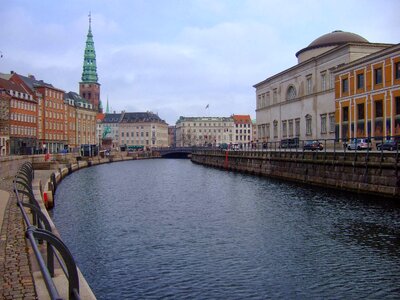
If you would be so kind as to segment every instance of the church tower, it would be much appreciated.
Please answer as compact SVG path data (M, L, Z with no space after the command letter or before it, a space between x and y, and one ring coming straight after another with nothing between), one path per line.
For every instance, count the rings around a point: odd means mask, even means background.
M96 111L101 112L102 108L100 100L100 84L98 83L98 79L96 61L96 57L94 45L93 36L91 29L91 14L89 14L89 27L84 54L83 71L81 81L79 84L79 92L81 97L85 99L90 103L93 104L93 107Z

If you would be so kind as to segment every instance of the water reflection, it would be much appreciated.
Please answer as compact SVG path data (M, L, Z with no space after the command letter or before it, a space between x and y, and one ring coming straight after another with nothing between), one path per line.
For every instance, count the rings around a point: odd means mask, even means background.
M315 188L258 177L233 173L192 164L187 160L150 160L108 164L81 170L66 178L57 190L54 218L63 238L71 249L79 265L99 299L151 299L156 298L187 299L347 298L396 298L399 294L400 269L399 248L400 208L395 204L323 189Z

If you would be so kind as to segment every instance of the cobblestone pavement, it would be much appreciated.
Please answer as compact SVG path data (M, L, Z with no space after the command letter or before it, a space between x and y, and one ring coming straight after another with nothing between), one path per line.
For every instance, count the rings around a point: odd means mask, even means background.
M1 225L0 248L0 299L38 299L33 281L30 260L30 252L32 251L28 245L30 243L24 238L25 227L20 210L16 204L16 198L12 190L12 178L0 179L0 189L10 192L10 198L6 207L2 227Z

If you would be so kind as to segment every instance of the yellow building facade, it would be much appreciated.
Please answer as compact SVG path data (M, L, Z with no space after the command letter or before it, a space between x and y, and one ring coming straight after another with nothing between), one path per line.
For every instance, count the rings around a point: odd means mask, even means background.
M400 136L400 44L396 44L385 49L339 67L335 71L335 108L336 130L336 138L343 140L347 140L353 138L369 138L378 140L395 136Z

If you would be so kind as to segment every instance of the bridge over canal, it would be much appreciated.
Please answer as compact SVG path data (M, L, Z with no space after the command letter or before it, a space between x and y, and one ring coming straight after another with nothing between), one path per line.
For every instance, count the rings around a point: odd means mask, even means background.
M165 147L161 148L157 148L152 151L160 153L161 157L166 158L187 158L191 155L194 150L198 149L198 147Z

